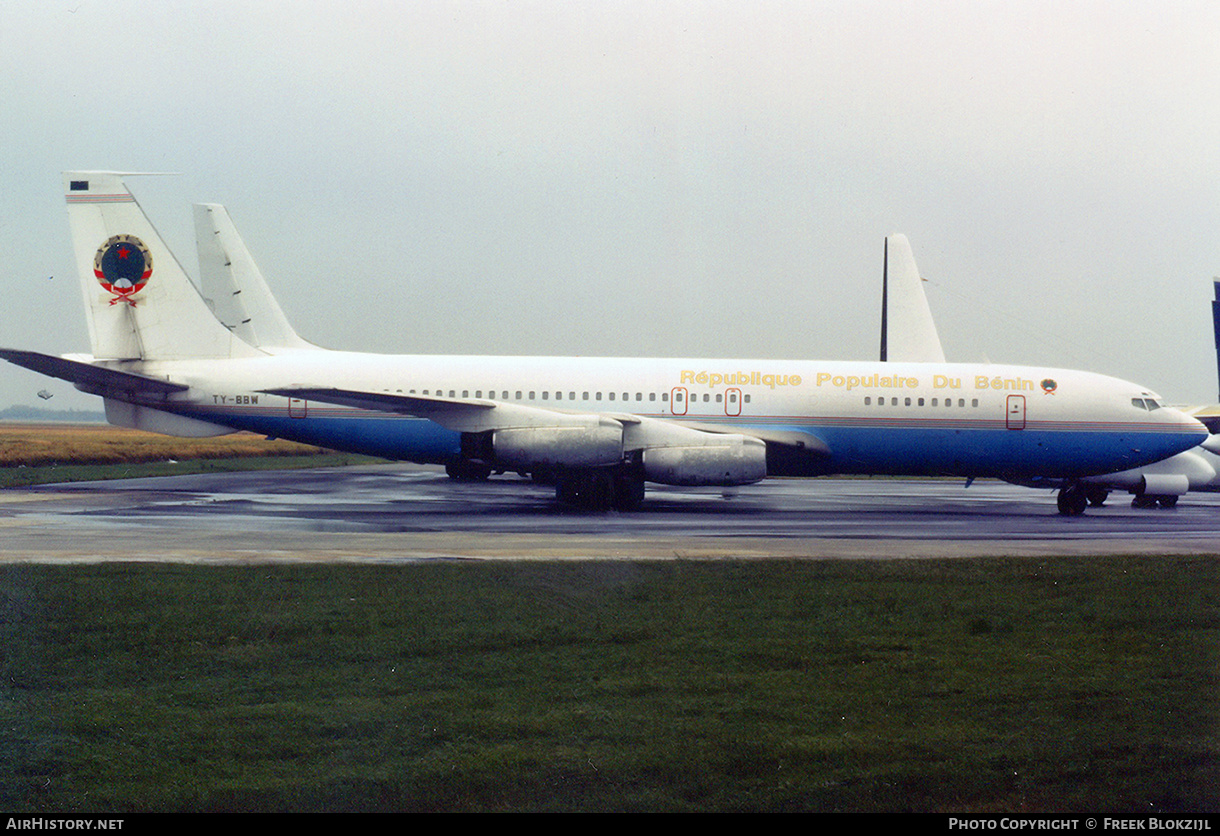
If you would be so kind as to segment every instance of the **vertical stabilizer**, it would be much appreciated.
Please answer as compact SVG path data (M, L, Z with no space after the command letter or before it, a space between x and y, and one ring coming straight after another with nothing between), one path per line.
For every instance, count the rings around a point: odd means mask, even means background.
M884 240L883 259L883 286L881 320L880 351L880 362L888 362L888 272L889 260L888 249L889 241L888 237Z
M218 204L196 204L194 210L202 296L211 304L216 317L230 330L248 344L261 348L313 348L311 344L300 338L291 326L269 289L259 269L238 233L226 209Z
M908 241L904 235L892 235L886 239L883 279L882 361L945 363L945 357L914 258Z
M1214 300L1212 304L1214 333L1214 337L1217 354L1217 365L1218 375L1220 375L1220 277L1214 280Z
M64 172L64 186L76 263L80 276L93 356L99 359L142 359L147 360L240 357L259 353L229 332L215 317L134 198L118 172Z

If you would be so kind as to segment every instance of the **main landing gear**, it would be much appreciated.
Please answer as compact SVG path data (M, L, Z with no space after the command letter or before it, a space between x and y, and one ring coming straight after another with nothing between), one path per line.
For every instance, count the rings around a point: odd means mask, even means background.
M1084 486L1079 483L1070 483L1060 489L1057 500L1059 513L1066 516L1077 516L1083 514L1089 502L1089 497Z
M1179 498L1177 495L1162 495L1138 494L1132 498L1132 507L1143 509L1154 508L1158 506L1166 509L1175 507Z
M1088 506L1101 507L1110 493L1105 487L1094 485L1083 485L1079 483L1070 483L1060 489L1057 500L1059 513L1066 516L1076 516L1082 514ZM1167 509L1175 507L1179 498L1177 495L1156 495L1140 493L1135 495L1132 501L1132 507L1143 509L1160 507Z
M590 467L562 469L555 474L556 498L559 502L585 511L601 511L614 510L625 511L638 509L644 498L645 488L643 475L630 467Z
M637 462L630 462L617 466L569 468L539 468L528 473L536 482L554 485L557 502L585 511L606 511L611 510L628 511L638 509L644 500L645 484L642 469ZM478 460L462 459L446 464L446 473L452 480L469 482L485 481L495 472L492 467Z

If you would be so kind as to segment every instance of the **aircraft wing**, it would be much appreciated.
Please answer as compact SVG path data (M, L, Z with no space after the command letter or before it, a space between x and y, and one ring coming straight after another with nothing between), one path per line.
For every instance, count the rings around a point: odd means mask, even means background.
M186 385L71 359L29 351L12 349L0 349L0 358L27 369L74 383L84 391L104 396L120 393L126 394L163 396L188 389Z
M410 415L431 420L448 429L461 432L479 432L512 428L570 426L577 427L609 422L619 425L618 421L591 413L575 412L571 413L482 399L450 398L317 387L292 386L264 391L269 394L311 400L363 409Z

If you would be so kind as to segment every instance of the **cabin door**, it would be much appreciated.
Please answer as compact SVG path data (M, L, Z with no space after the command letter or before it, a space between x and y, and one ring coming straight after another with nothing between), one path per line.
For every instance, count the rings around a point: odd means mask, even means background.
M734 388L728 388L725 393L725 412L727 416L736 417L741 415L742 405L742 394L740 389Z
M1026 398L1022 395L1009 395L1007 398L1007 404L1006 423L1007 429L1014 430L1021 430L1025 428L1026 424Z
M688 406L688 393L686 389L682 387L673 388L670 395L671 405L671 413L674 415L683 415L687 414Z

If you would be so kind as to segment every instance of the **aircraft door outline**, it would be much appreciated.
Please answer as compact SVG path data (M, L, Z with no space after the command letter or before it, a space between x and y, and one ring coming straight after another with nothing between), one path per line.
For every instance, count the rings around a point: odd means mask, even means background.
M1006 402L1006 428L1012 430L1021 430L1025 429L1026 423L1026 398L1022 395L1008 395Z
M742 407L742 393L740 389L736 388L730 388L725 391L725 415L731 417L736 417L741 415Z
M688 410L689 396L686 388L682 387L676 387L671 390L670 400L671 414L676 415L686 415Z

